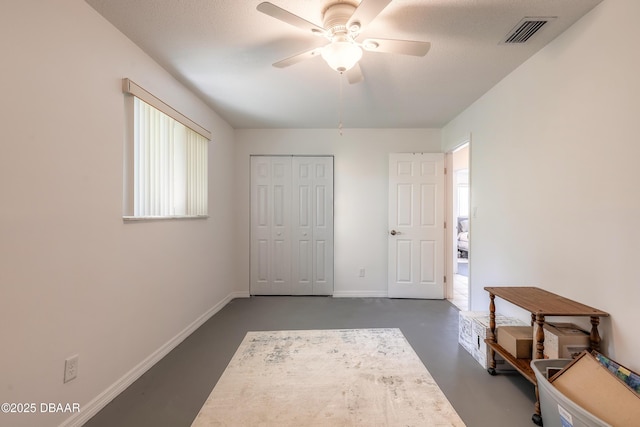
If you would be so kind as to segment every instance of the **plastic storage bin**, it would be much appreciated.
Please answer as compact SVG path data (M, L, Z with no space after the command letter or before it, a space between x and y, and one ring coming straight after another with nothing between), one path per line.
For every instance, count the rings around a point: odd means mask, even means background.
M531 361L531 366L534 372L537 382L543 427L612 427L611 425L598 418L575 403L555 388L548 380L546 374L548 368L564 368L572 359L540 359Z

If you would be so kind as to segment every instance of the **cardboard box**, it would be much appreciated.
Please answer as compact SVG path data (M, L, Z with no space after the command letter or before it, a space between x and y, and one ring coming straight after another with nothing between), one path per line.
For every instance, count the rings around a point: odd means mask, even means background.
M477 350L472 353L471 354L477 362L481 365L483 369L488 369L490 365L490 353L488 349L485 349L485 351L481 351ZM516 369L511 365L502 357L496 353L495 356L495 362L496 364L495 369L498 371L515 371ZM485 348L487 348L485 343Z
M459 311L459 329L458 340L460 345L468 352L473 355L476 348L476 341L473 332L473 319L476 317L489 315L488 311Z
M490 320L489 315L478 316L473 318L473 338L478 350L486 349L486 346L484 340L490 336ZM504 326L527 326L526 323L518 319L500 315L496 315L495 322L497 328Z
M570 323L544 323L544 359L574 358L584 350L590 348L590 334L584 331L574 324ZM534 325L534 329L533 336L535 337L538 325Z
M480 318L483 323L488 325L489 319L489 311L459 311L459 322L458 341L461 346L470 353L472 354L480 348L477 332L474 332L473 323L473 319ZM514 320L506 317L506 316L496 313L496 324L505 324ZM486 331L482 333L486 335Z
M490 326L489 328L490 319L488 314L480 316L475 316L472 321L473 338L475 346L473 356L486 370L489 366L490 358L490 349L484 340L490 336ZM526 326L526 323L518 319L496 314L496 329L505 326ZM502 357L496 354L495 358L497 370L507 370L512 371L516 369L506 362Z
M484 340L489 336L489 325L490 319L488 311L461 311L459 314L459 329L458 333L459 343L485 370L489 367L490 357L489 349ZM512 318L496 313L496 325L516 325L525 326L526 324L518 319ZM516 370L500 356L496 354L495 358L497 370L508 371Z
M497 330L497 341L499 345L516 358L530 359L532 357L533 335L533 328L529 326L500 326Z
M640 422L640 397L637 393L611 373L588 352L583 352L560 372L549 381L561 394L598 418L613 426L637 426Z

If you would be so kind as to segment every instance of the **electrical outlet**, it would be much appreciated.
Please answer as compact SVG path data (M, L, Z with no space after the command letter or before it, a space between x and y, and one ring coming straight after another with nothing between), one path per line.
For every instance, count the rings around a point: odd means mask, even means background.
M359 277L365 277L365 268L360 268L359 273Z
M76 378L78 371L78 365L79 355L75 355L70 357L65 360L64 383L66 383Z

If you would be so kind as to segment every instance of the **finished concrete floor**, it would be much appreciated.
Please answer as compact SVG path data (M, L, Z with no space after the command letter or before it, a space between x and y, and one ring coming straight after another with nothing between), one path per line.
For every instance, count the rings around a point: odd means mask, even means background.
M400 328L422 361L465 423L468 427L501 426L535 426L531 421L535 399L533 385L518 374L502 374L492 377L458 344L458 309L447 301L373 298L285 297L253 297L246 299L235 299L205 323L182 343L85 424L86 427L189 427L248 331L314 329L363 328Z

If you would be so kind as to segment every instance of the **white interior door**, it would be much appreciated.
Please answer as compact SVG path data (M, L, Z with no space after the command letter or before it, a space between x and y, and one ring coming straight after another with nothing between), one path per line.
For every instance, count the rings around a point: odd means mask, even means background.
M333 291L333 157L251 156L251 295L331 295Z
M444 153L397 153L389 156L389 230L388 295L392 298L417 298L444 299L444 202L445 198L444 165Z
M291 272L291 239L290 235L291 211L291 157L274 157L252 156L251 161L251 277L251 293L258 295L291 295L292 291Z
M293 157L292 174L292 271L293 295L331 295L333 291L333 157Z

